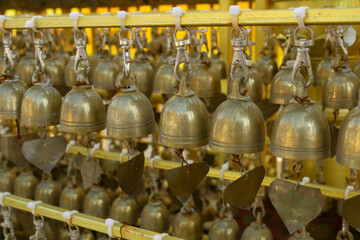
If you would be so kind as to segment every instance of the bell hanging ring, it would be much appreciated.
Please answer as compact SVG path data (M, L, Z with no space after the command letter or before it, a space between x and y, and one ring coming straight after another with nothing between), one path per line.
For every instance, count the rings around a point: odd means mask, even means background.
M314 240L306 230L306 228L304 227L299 231L295 232L293 236L292 236L287 240Z
M111 207L110 212L110 217L118 221L122 222L126 222L127 224L134 225L136 224L138 220L139 212L138 206L135 200L124 193L122 193L119 197L115 199Z
M105 189L99 186L92 186L90 190L86 195L83 204L83 209L84 213L93 216L101 218L105 218L108 217L109 213L110 205L110 200L108 195Z

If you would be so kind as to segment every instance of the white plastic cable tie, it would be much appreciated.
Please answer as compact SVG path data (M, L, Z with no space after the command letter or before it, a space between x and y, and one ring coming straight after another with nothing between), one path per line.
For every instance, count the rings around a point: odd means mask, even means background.
M227 162L223 164L220 171L219 178L220 181L223 181L224 173L225 171L229 170L229 162Z
M349 197L350 190L351 191L355 190L354 189L354 187L352 186L347 186L344 193L344 198L346 201Z
M305 178L304 176L300 184L300 185L304 186L306 184L310 182L310 178L305 176Z
M119 223L119 221L117 221L111 218L107 218L105 221L105 225L107 226L107 232L109 237L112 238L113 238L113 236L112 229L115 223Z
M62 216L63 216L63 218L68 222L66 223L70 226L73 226L72 221L72 215L76 213L78 213L78 211L77 210L73 210L71 211L65 211Z
M123 156L128 154L129 152L127 148L123 148L120 154L119 155L119 162L121 163L123 162L122 158L123 160Z
M80 16L84 16L84 15L78 12L71 12L69 15L70 17L73 21L73 27L76 31L80 31L80 29L78 27L78 21L80 17Z
M161 240L166 237L170 235L167 233L160 233L162 234L157 234L153 236L153 240Z
M4 15L0 15L0 29L1 31L5 31L4 27L4 23L6 19L10 19L8 16Z
M190 151L186 150L183 151L183 156L187 163L189 164L193 164L194 162L194 160L189 159Z
M27 208L30 209L33 215L36 215L35 211L38 204L42 204L44 202L40 201L31 201L27 204Z
M181 15L187 11L182 11L184 10L180 7L173 7L172 12L172 13L175 17L175 26L178 31L183 31L183 27L182 29L180 22L180 17L183 16Z
M304 21L304 19L306 15L306 9L308 9L310 8L306 6L302 6L300 7L294 8L293 13L294 13L294 17L298 19L298 26L301 28L299 29L305 30L306 28Z
M117 16L118 19L120 19L120 25L121 29L125 29L125 23L126 15L128 14L127 12L122 10L123 11L118 11L116 16Z
M33 16L29 21L28 19L25 23L25 27L30 28L35 32L37 32L38 31L35 26L35 20L38 18L42 18L42 16L36 15L37 16Z
M239 32L240 32L240 28L237 22L238 18L238 14L239 15L241 10L240 6L236 5L231 5L229 8L229 12L232 16L232 24L233 28L234 28Z
M356 31L350 24L347 28L344 38L344 40L347 44L349 48L351 46L355 43L356 39L357 32Z
M150 159L150 168L152 169L155 167L153 165L154 161L159 160L161 160L161 157L159 155L155 155L154 157Z
M6 133L8 131L4 128L3 127L0 131L0 135L2 135Z
M94 155L94 151L100 149L101 143L97 143L95 144L94 145L92 149L91 150L91 154L90 152L92 158Z
M69 152L69 149L70 147L75 145L75 140L70 140L67 145L66 148L65 152Z
M2 192L4 193L0 193L0 205L3 206L4 206L3 201L4 196L12 194L9 192Z

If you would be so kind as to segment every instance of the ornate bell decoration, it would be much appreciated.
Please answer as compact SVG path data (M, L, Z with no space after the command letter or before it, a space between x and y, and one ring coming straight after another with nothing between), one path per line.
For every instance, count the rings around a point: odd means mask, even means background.
M299 231L295 232L294 235L293 235L287 240L314 240L306 230L306 228L304 227Z
M93 87L100 95L104 100L109 100L112 98L115 85L115 81L116 77L120 71L119 66L111 60L111 57L108 48L106 51L105 46L108 45L110 49L110 46L108 40L109 29L103 29L102 46L101 48L102 54L101 58L100 58L93 75Z
M186 209L185 205L180 211L180 212L176 214L175 218L173 220L173 231L172 236L190 240L201 240L203 236L202 222L200 217L198 213L193 209L192 208Z
M311 99L307 98L307 88L311 83L313 78L310 59L308 51L310 46L314 45L314 33L312 29L307 27L311 33L311 40L303 39L297 39L296 35L299 29L298 27L294 32L295 40L295 45L298 46L298 52L292 75L292 82L296 87L297 91L296 95L289 105L282 110L277 117L274 124L271 136L270 152L274 155L278 157L297 160L314 160L327 158L329 156L330 142L330 132L328 123L326 118L322 111L316 107ZM296 80L296 76L300 67L306 67L309 77L309 81L305 84Z
M360 85L360 80L355 74L351 72L348 60L347 44L343 38L346 31L346 26L338 26L336 30L332 29L336 39L336 49L335 72L330 78L328 82L324 85L322 99L323 106L337 110L338 109L352 109L357 105L358 93ZM342 53L341 55L339 49L341 49Z
M206 33L208 28L204 28L200 30L199 50L200 56L199 61L196 65L195 69L193 71L193 75L191 80L189 84L189 88L195 91L195 96L202 98L208 98L217 96L221 94L221 80L219 74L211 67L211 63L208 57L208 53L209 51ZM200 51L204 44L206 51Z
M1 74L1 78L2 83L0 86L0 100L1 104L0 109L0 119L3 120L19 119L20 110L21 104L22 99L25 92L25 89L18 80L18 76L14 72L15 65L13 56L12 51L12 33L4 29L2 34L4 50L4 67Z
M245 49L247 45L247 39L233 39L234 28L231 32L231 43L233 46L234 51L230 73L231 93L230 91L227 97L228 99L219 106L213 115L210 133L209 147L214 150L227 153L238 154L260 152L264 150L265 140L265 131L264 120L261 111L255 103L251 102L250 97L245 96L244 91L247 87L247 82L250 77L247 66L251 64L251 62L245 58ZM244 71L244 77L238 77L234 72L238 64ZM241 28L246 37L247 35L246 28Z
M143 137L155 132L156 128L155 120L151 105L146 96L137 90L136 83L136 78L134 74L129 71L130 67L130 46L134 39L122 38L123 31L129 31L133 38L133 32L127 28L124 30L120 30L120 45L121 43L124 59L124 70L119 75L116 80L116 88L118 89L118 93L112 98L107 111L107 133L110 137L123 139L126 138Z
M45 203L53 205L58 205L59 203L59 199L61 191L61 183L57 181L53 180L51 175L47 175L43 173L43 178L36 187L34 197L35 200L39 200L44 202Z
M149 98L151 96L154 83L154 78L155 72L148 59L145 50L143 49L143 45L146 41L145 36L141 37L140 34L141 29L139 28L138 28L134 30L135 34L136 46L137 50L135 54L135 58L132 64L131 63L130 71L134 73L136 77L137 81L137 86L138 90L144 94Z
M60 124L59 123L61 100L61 96L59 92L51 85L49 72L46 69L44 60L45 56L42 50L44 44L42 32L38 31L37 33L41 33L41 38L35 38L36 31L34 34L35 55L36 59L36 69L33 75L32 81L34 86L27 90L22 100L21 109L21 116L20 121L21 125L31 127L43 127ZM42 81L39 80L39 74L45 74L45 79Z
M218 47L217 34L217 29L213 28L212 29L212 44L210 62L211 60L211 66L214 71L217 72L220 78L221 79L225 79L227 76L227 72L226 63L224 59L221 56L220 48Z
M187 83L192 77L192 70L187 53L187 49L186 45L190 44L190 32L186 29L188 39L176 39L177 29L174 33L174 40L177 47L177 52L174 75L177 80L180 81L179 90L165 104L161 113L159 127L159 140L162 145L175 148L183 148L198 147L208 143L209 130L210 126L209 116L205 105L198 97L194 96L194 92L187 87ZM187 65L188 73L186 77L186 70L182 72L181 79L179 75L179 65L183 63ZM186 126L186 128L180 128L177 126Z
M138 206L135 200L124 193L121 193L119 197L115 199L111 207L110 212L110 217L118 221L122 222L126 222L127 224L134 225L137 223L139 212Z
M109 215L110 205L110 200L106 191L103 187L98 186L94 185L86 195L83 204L83 211L85 214L89 214L89 215L101 218L105 218Z
M19 76L19 80L23 86L27 89L32 86L32 76L36 68L34 59L35 60L33 47L30 44L30 38L28 33L28 30L24 30L23 36L24 36L26 46L24 50L24 55L16 67L16 72L17 72Z
M87 133L99 131L105 129L105 108L102 100L98 93L94 90L92 88L91 84L89 84L88 79L89 67L90 67L86 51L86 34L83 30L80 32L75 32L75 37L74 35L77 50L73 66L72 67L77 74L77 79L72 89L64 98L61 106L60 127L61 131L77 134L80 133ZM82 37L77 36L83 33Z

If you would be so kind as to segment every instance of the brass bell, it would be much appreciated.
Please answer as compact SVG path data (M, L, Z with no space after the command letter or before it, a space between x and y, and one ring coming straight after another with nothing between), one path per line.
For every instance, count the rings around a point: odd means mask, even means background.
M140 226L145 229L156 232L167 232L168 228L169 228L168 211L165 205L160 201L150 201L143 209L141 213Z
M199 215L194 209L190 209L186 210L183 207L180 212L176 214L172 224L173 231L172 236L177 237L189 240L201 240L203 236L203 232L202 223L201 219Z
M0 192L8 192L12 193L14 189L14 184L13 184L16 177L16 176L15 172L10 169L6 167L2 167L4 168L0 168Z
M295 232L288 240L314 240L306 230L306 228L304 227L299 231Z
M162 45L162 41L161 37L158 33L158 29L155 27L154 26L151 30L151 40L148 45L148 49L149 53L150 53L155 56L159 54L161 51Z
M86 214L97 217L102 218L106 218L109 214L110 204L110 200L108 195L105 189L102 187L94 185L86 195L83 204L83 212Z
M219 74L220 79L225 79L227 76L227 72L226 63L224 59L221 56L220 48L218 47L217 32L218 34L217 29L213 28L212 29L212 42L211 55L210 59L212 68Z
M77 76L76 72L74 68L75 63L75 59L71 59L67 64L64 71L65 71L64 74L65 86L69 87L73 87L76 81Z
M267 84L271 83L271 82L277 71L277 65L275 61L270 54L268 55L261 54L261 59L256 62L255 67L255 68L259 74L260 78L261 79L263 84L267 85Z
M331 76L334 72L333 66L334 64L334 58L328 53L330 50L326 48L325 50L325 54L324 58L320 61L316 69L314 83L313 85L316 86L324 86L329 80Z
M48 204L57 206L59 203L59 199L61 191L61 183L52 179L51 175L46 177L44 173L43 177L44 176L43 178L36 187L34 197L35 200L39 200L44 202Z
M225 218L220 219L216 219L209 232L208 239L211 240L216 240L220 239L225 240L235 240L239 239L240 232L239 229L238 223L232 218L225 217Z
M117 55L116 54L113 58L113 62L114 62L118 65L120 70L122 70L124 66L123 63L123 59L122 52L118 50Z
M82 186L75 186L71 183L69 183L62 191L60 195L60 207L62 208L74 210L82 211L82 206L85 194L84 190Z
M64 74L65 66L63 63L63 61L55 56L54 56L45 60L47 69L50 76L52 86L57 87L63 85L64 85Z
M247 227L242 234L241 239L242 240L259 240L257 239L266 240L273 240L272 234L270 231L262 221L262 216L261 212L257 212L256 219L256 220L251 223L250 226Z
M146 97L150 98L152 91L154 83L154 77L155 73L153 68L149 62L150 61L143 60L136 58L135 57L133 64L131 64L130 71L134 73L136 77L137 81L137 87L139 91L146 95Z
M296 93L296 87L293 85L291 80L292 76L292 67L285 66L283 65L274 77L272 82L271 85L269 102L276 104L286 105L290 103L290 101ZM304 82L305 81L303 76L299 73L296 76L296 81L300 82Z
M161 67L157 69L155 77L154 88L154 93L159 93L163 94L170 95L172 96L175 92L177 87L178 87L179 83L174 76L174 64L164 63Z
M134 74L130 75L131 84L123 83L129 80L125 78L126 73L121 71L116 81L116 87L123 86L130 86L121 90L112 98L107 111L107 133L109 137L125 139L126 138L142 137L154 133L156 130L156 125L154 115L151 104L146 96L137 90L136 83L136 78Z
M94 74L100 62L101 57L102 59L102 54L98 51L96 51L91 57L90 61L91 67L89 73L89 82L92 83L94 82ZM94 47L96 48L96 44Z
M93 87L100 95L104 100L110 100L113 95L113 91L115 87L115 80L120 70L119 66L115 63L108 57L103 57L102 59L101 57L94 73L93 80Z
M18 74L19 78L19 80L23 86L27 89L32 86L32 76L35 70L35 59L34 54L32 49L28 48L26 49L25 50L25 54L23 58L21 59L16 68L16 73Z
M110 211L110 217L118 221L122 222L126 222L127 224L134 225L136 224L138 220L139 212L138 206L135 200L124 193L123 193L117 198L116 198L112 204Z

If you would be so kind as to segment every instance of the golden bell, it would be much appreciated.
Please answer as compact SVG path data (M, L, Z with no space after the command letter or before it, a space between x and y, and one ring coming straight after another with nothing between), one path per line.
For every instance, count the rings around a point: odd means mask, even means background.
M193 72L193 76L189 84L189 88L195 91L195 95L198 97L203 98L208 98L220 95L221 93L221 80L219 74L212 67L209 62L205 62L204 60L201 60L197 65Z
M36 187L34 197L35 200L39 200L43 202L48 204L57 206L59 203L59 199L61 191L61 183L52 179L52 177L51 176L41 180L39 184Z
M27 89L32 86L32 76L35 70L35 59L34 54L32 49L28 49L30 50L25 51L25 56L21 59L16 68L16 73L18 74L19 78L19 80L23 86Z
M90 65L91 65L89 73L89 82L92 83L93 83L94 79L94 74L100 62L101 57L102 59L102 54L101 54L98 52L97 52L93 54L91 58Z
M201 240L203 236L203 231L201 218L200 218L199 214L192 209L185 211L182 209L179 213L178 212L172 222L173 231L172 235L175 237L181 238L189 240Z
M360 120L360 105L350 111L343 120L339 132L337 144L336 159L338 163L346 167L356 169L360 169L360 145L358 141L360 134L360 130L359 126Z
M358 77L360 78L360 60L359 60L353 65L352 70L352 72Z
M247 97L240 94L240 77L235 77L235 80L230 80L230 84L232 84L231 91L228 95L228 99L219 106L213 114L210 133L209 147L216 151L228 153L239 154L260 152L264 150L265 142L265 126L263 116L258 106L254 103L250 101L250 97Z
M157 69L155 77L154 88L154 93L169 94L173 95L175 93L177 86L178 88L179 83L174 76L174 65L166 63L164 63L161 67Z
M316 69L314 83L313 85L316 86L324 86L329 80L331 76L334 72L333 66L334 64L334 58L330 56L325 56L319 63Z
M138 218L139 214L139 210L136 202L134 199L123 193L119 197L115 199L111 207L110 212L110 217L118 221L122 222L126 222L127 224L134 225L137 223Z
M359 87L360 87L360 80L355 74L351 72L349 68L341 68L334 73L330 78L328 82L324 86L323 90L322 101L323 107L326 107L334 109L350 109L354 108L357 104Z
M21 107L20 122L22 126L33 127L43 127L55 125L59 124L61 102L62 98L59 92L55 88L51 86L49 76L47 72L44 82L36 82L33 78L34 86L27 90L22 100ZM37 77L38 73L37 70L34 74L35 77Z
M14 185L13 184L16 177L16 176L15 172L10 169L6 168L1 168L0 171L0 192L8 192L12 193L14 189Z
M288 240L314 240L306 230L305 227L303 228L299 231L295 232Z
M100 59L93 76L93 87L100 95L104 100L110 100L114 94L115 82L115 80L120 70L119 66L115 63L108 57L104 57Z
M275 61L272 57L271 54L267 55L263 55L262 53L260 60L257 61L255 65L255 68L259 74L261 80L264 85L270 84L277 71L277 65Z
M227 72L226 63L224 59L220 56L220 53L219 48L215 47L214 46L211 50L211 58L210 56L211 68L216 72L217 72L220 78L221 79L225 79L227 76ZM217 52L219 53L215 54L215 50L219 51Z
M3 82L0 86L0 103L1 101L0 110L0 120L4 120L19 119L22 100L25 92L26 90L24 86L19 82L17 76L13 77L15 78L8 79Z
M136 77L137 81L137 87L139 91L146 95L146 97L150 98L153 89L155 72L149 61L139 59L135 59L133 64L131 64L130 71L134 73Z
M25 48L25 40L23 35L21 31L19 30L17 30L16 33L16 35L13 40L14 44L16 47L16 49L21 49Z
M121 72L117 78L116 83L116 87L123 86L131 86L121 90L112 98L107 111L107 133L110 137L123 139L126 138L142 137L154 133L156 130L156 125L154 115L151 104L145 95L137 90L136 83L136 78L134 74L130 75L129 79L124 79L124 72ZM131 79L131 85L127 82ZM124 80L126 83L122 83Z
M240 232L239 231L238 223L232 218L226 218L220 219L215 220L215 222L212 226L209 233L208 238L210 240L219 240L217 239L226 240L235 240L239 239Z
M278 104L285 105L290 103L290 101L296 93L296 87L293 85L291 80L292 76L292 68L284 66L281 66L279 72L275 75L271 84L270 96L269 101L270 102L274 104ZM297 76L297 81L305 82L303 81L305 81L303 77L299 72L296 76Z
M241 239L242 240L259 240L257 239L266 240L274 240L270 231L262 221L261 214L259 211L256 218L256 220L251 223L250 226L247 227L242 234Z
M57 87L63 85L64 85L64 74L65 66L62 60L58 58L57 59L56 55L45 60L46 67L50 76L52 86Z
M162 55L158 57L155 65L156 72L164 65L168 63L169 59L167 56ZM155 80L156 82L156 78L155 76Z
M168 211L165 205L160 201L150 201L144 208L141 213L141 218L140 223L141 228L156 232L167 232L168 228L169 228Z
M185 75L183 75L180 83L178 92L165 103L160 116L159 129L159 140L162 145L174 148L187 148L203 146L208 143L210 123L209 116L205 105L198 97L194 95L194 91L188 89ZM191 77L190 73L189 77Z
M63 208L67 209L76 210L80 212L82 211L82 206L85 194L85 192L82 186L75 187L73 184L68 184L62 191L60 195L60 207Z
M256 67L249 67L248 69L249 77L245 87L247 96L251 97L252 101L256 103L262 100L262 81L259 74L255 68ZM234 78L241 78L245 77L245 75L244 71L240 68L234 73ZM228 84L228 92L229 94L232 90L232 84Z
M71 59L67 64L64 71L65 86L69 87L73 87L76 81L77 77L76 71L75 71L74 67L75 63L75 59Z
M108 217L109 213L110 205L110 200L108 195L106 191L103 187L97 186L94 185L86 195L83 204L83 212L86 214L97 217L101 218L105 218Z

